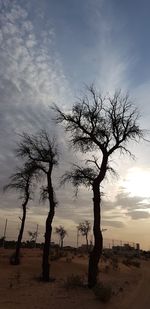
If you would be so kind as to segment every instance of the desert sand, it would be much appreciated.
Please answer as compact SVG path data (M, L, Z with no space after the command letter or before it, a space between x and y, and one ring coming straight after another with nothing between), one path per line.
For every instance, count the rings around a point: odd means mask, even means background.
M89 290L86 286L71 289L66 288L65 284L66 278L72 274L83 276L83 279L86 284L87 276L87 272L88 258L85 256L76 256L71 259L62 258L56 261L51 262L51 276L56 278L55 282L45 283L39 280L41 271L42 251L39 249L22 249L22 256L21 265L17 266L13 266L9 264L9 257L13 251L6 249L0 249L0 309L45 309L49 308L60 309L92 309L104 308L119 309L146 309L150 308L150 260L148 261L142 260L140 268L126 266L120 263L118 269L114 270L110 264L107 273L106 270L106 265L108 265L108 261L101 263L99 275L99 279L103 282L111 285L113 289L113 295L110 301L105 304L97 300L92 290Z

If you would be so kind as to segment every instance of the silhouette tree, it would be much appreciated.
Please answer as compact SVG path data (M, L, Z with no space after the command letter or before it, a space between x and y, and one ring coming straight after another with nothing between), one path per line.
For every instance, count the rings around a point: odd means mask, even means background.
M18 156L26 158L29 162L33 162L36 164L37 168L46 178L46 186L42 186L41 191L41 195L43 200L48 199L49 203L49 210L48 215L46 220L45 235L45 239L43 251L42 268L42 277L43 281L50 281L50 269L49 260L50 246L52 230L52 222L54 217L55 211L56 202L55 195L52 182L52 172L54 167L58 165L58 149L55 138L50 138L45 130L41 130L37 135L30 135L23 132L21 141L20 141L17 153Z
M71 181L77 190L80 185L83 185L92 187L93 193L93 201L94 223L93 227L94 239L94 246L89 258L88 284L91 289L97 282L98 266L99 260L102 253L103 241L100 224L101 220L100 206L101 204L101 193L100 186L105 177L108 170L113 171L109 164L109 160L114 153L118 150L127 153L131 156L131 152L125 147L130 140L139 141L140 138L143 138L143 132L140 128L138 123L139 115L137 110L130 101L128 95L123 96L120 91L111 96L104 97L95 90L94 86L88 87L88 92L86 96L78 102L73 105L71 112L65 113L55 104L53 108L56 113L56 123L64 123L66 132L69 133L71 145L76 149L86 154L91 152L91 156L86 162L86 166L81 167L74 164L71 172L66 172L63 178L62 182ZM92 156L93 151L96 155Z
M55 228L55 231L58 236L59 236L60 243L60 247L63 248L63 243L64 239L67 234L67 232L64 228L64 227L60 225L60 226Z
M33 231L28 231L28 236L29 234L30 240L28 241L35 243L36 237L37 239L38 232L37 231L31 232Z
M83 237L84 235L86 239L87 253L89 248L88 240L88 236L91 229L91 225L89 221L87 220L84 221L79 223L79 225L77 227L78 231L80 232Z
M33 231L28 231L29 238L30 238L27 242L30 247L36 247L36 243L38 235L38 231L35 231L31 232Z
M4 191L11 189L18 191L20 194L20 199L22 199L23 200L22 205L23 214L21 220L21 224L16 245L16 249L15 254L13 254L10 260L11 264L16 265L20 264L20 253L21 243L23 235L26 217L27 207L28 202L32 199L33 191L33 178L37 175L37 171L36 166L33 161L28 164L26 162L22 168L17 168L17 172L11 175L10 179L10 183L8 185L4 186Z

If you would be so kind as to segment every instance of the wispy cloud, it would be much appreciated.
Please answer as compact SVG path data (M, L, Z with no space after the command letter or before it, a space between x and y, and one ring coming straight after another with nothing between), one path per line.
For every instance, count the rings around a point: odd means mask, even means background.
M150 218L150 213L148 211L144 211L140 210L142 211L134 210L132 211L128 211L128 215L134 220L143 219Z
M117 194L114 201L107 200L103 200L103 214L104 218L108 218L112 219L114 217L113 216L124 222L128 221L129 218L134 219L138 219L149 218L150 215L148 210L150 206L149 199L145 200L145 198L144 197L136 196L131 196L129 193L122 191L121 192Z
M131 88L132 80L132 76L130 73L134 67L137 61L136 56L132 54L132 44L129 38L126 33L126 29L125 25L121 20L117 20L115 15L115 11L111 1L108 1L107 6L105 1L95 1L90 2L90 7L92 11L89 23L90 22L93 29L93 34L97 33L96 34L96 38L97 42L95 51L93 48L93 63L96 67L96 81L98 85L101 89L101 91L108 91L111 93L120 88L127 92Z
M67 80L63 72L63 70L57 51L55 50L54 43L55 35L53 29L41 30L41 33L37 33L33 23L29 18L27 11L19 6L15 1L8 1L9 5L5 6L1 11L1 30L0 34L1 40L1 74L4 80L12 82L18 92L31 96L31 104L39 103L47 105L56 100L62 103L65 98L66 90L68 87Z
M0 109L0 124L1 138L0 142L1 150L1 154L0 163L3 174L7 178L8 174L15 163L15 158L13 158L12 151L15 147L16 133L20 133L24 131L32 132L36 131L40 128L47 127L51 127L51 132L55 131L54 126L50 119L51 113L49 107L53 102L66 105L66 98L71 98L71 91L66 77L63 71L63 67L58 53L55 47L55 34L53 28L43 28L44 18L43 14L40 15L39 23L41 23L41 31L37 32L34 23L31 18L31 14L24 8L20 6L18 1L6 1L0 0L0 18L1 22L0 37L0 63L1 65L0 80L1 104ZM0 184L4 183L4 177L1 175ZM39 15L38 12L37 19Z

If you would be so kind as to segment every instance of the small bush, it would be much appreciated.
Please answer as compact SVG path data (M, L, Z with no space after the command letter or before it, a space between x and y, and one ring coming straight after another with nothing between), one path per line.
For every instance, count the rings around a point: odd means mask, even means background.
M62 251L57 250L59 251L55 251L51 253L50 259L51 261L55 261L61 258L62 257L61 252Z
M20 254L17 258L16 255L16 253L15 252L10 256L9 261L11 265L19 265L20 263Z
M112 252L110 251L106 252L105 250L103 253L103 258L106 259L106 260L111 258L112 256Z
M135 267L139 268L141 264L140 263L139 261L132 261L132 266L136 266Z
M131 266L131 260L127 259L123 259L125 260L122 260L122 263L127 266L129 266L127 267Z
M83 279L82 277L78 275L73 275L72 273L72 275L67 277L67 279L66 279L64 284L65 288L69 289L69 288L73 289L71 288L83 287Z
M106 273L109 273L110 270L110 266L108 265L106 265L104 269L105 274Z
M130 266L138 267L139 268L141 264L139 263L141 262L137 261L127 258L129 259L124 259L122 262L123 264L129 267Z
M107 286L102 283L98 283L93 289L94 293L96 297L96 298L105 303L109 301L112 295L112 288L109 286Z
M118 258L114 256L114 257L111 258L111 262L113 270L117 270L118 268Z
M66 261L67 263L71 263L72 261L72 257L66 257Z
M78 257L80 258L84 258L84 255L83 254L79 254Z

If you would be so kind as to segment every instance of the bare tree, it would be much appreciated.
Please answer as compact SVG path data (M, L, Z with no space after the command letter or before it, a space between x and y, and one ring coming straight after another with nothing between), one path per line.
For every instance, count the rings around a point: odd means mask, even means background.
M32 244L33 247L36 247L36 242L38 235L38 231L35 231L31 232L33 231L28 231L28 234L30 238L28 242L31 244Z
M64 239L67 234L67 232L64 227L60 225L60 226L55 228L55 231L56 233L59 237L60 243L60 247L63 248L63 243Z
M143 138L143 132L140 128L138 123L139 115L137 110L130 101L128 95L122 96L121 92L117 92L111 97L104 97L97 92L95 88L92 86L88 88L88 94L78 102L74 104L70 113L65 113L55 104L53 108L57 114L56 119L57 123L64 123L66 132L71 136L70 141L73 147L83 153L95 152L95 156L90 156L86 163L85 167L74 165L71 172L66 172L63 178L63 182L67 181L71 181L74 186L78 189L79 185L83 185L92 187L93 193L93 200L94 222L93 228L94 238L94 246L89 259L88 284L91 289L97 282L98 266L99 260L102 253L103 241L100 224L101 220L100 206L101 204L101 192L100 187L105 177L108 170L113 171L109 164L110 157L118 150L125 153L131 154L126 146L128 141L139 141L140 138Z
M85 236L86 240L87 251L88 253L89 247L88 240L88 236L91 229L91 225L89 221L87 220L84 221L79 223L78 227L77 225L78 231L82 234L80 235Z
M12 264L16 265L20 264L20 253L21 243L23 235L26 217L27 207L28 202L32 199L33 191L33 178L38 175L37 174L36 166L33 161L32 163L25 163L23 167L21 168L17 168L17 172L13 174L10 178L10 182L8 185L4 186L4 191L10 189L16 190L20 193L20 197L23 201L22 206L23 214L21 220L21 226L19 231L15 254L14 253L10 260Z
M52 222L54 217L55 211L56 202L55 195L52 182L52 172L54 167L58 165L58 149L55 138L51 139L45 130L41 130L38 134L34 135L28 135L27 133L23 133L21 141L18 147L17 155L21 157L25 157L29 162L33 162L36 164L37 168L46 178L46 186L42 186L41 191L42 198L43 200L47 199L49 202L49 210L48 215L46 221L45 236L45 240L43 252L42 269L42 278L45 282L50 280L50 269L49 260L50 246L52 230Z

